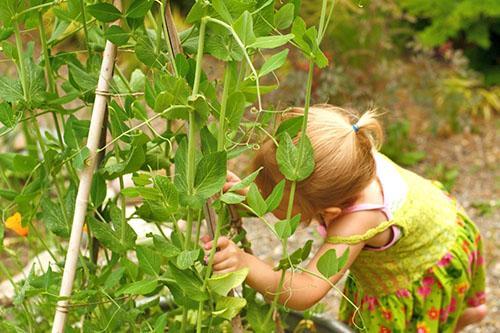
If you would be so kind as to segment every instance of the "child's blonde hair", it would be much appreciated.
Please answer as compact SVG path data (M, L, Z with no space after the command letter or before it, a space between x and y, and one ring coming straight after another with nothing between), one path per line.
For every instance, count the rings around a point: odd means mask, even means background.
M302 220L308 222L324 209L331 207L345 208L353 202L359 194L373 179L376 171L373 150L380 148L383 138L383 132L374 110L367 111L359 118L353 113L342 108L329 105L315 105L310 108L307 127L307 134L312 144L314 154L315 168L311 175L297 184L295 203L296 208L302 215ZM269 140L264 143L254 158L254 169L263 167L256 180L263 195L268 196L276 184L284 178L280 172L276 159L276 147L273 141ZM303 114L303 109L297 108L286 114L286 118L299 116ZM280 209L284 212L284 207L288 201L288 185ZM293 139L297 143L298 137Z

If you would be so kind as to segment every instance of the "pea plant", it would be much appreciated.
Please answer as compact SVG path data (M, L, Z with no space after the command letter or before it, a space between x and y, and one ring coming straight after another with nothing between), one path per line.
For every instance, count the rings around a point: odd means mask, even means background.
M12 268L0 261L1 275L12 282L16 294L11 303L0 309L0 327L3 332L78 331L141 331L170 332L244 331L269 332L281 329L279 312L284 309L278 302L287 269L305 270L297 266L309 256L312 240L289 255L287 240L296 231L301 215L291 216L296 185L312 173L314 166L313 152L306 130L314 67L324 68L329 63L319 47L334 8L324 0L318 26L308 27L299 15L300 1L251 0L197 0L184 20L190 27L177 33L167 0L102 1L98 0L5 0L0 2L0 42L2 51L0 85L0 204L2 219L0 234L2 257L11 259L15 268L22 268L16 252L3 242L5 226L22 236L31 254L46 250L53 262L46 269L33 269L19 283L14 280ZM283 256L276 269L283 272L275 298L269 305L244 283L248 270L212 275L213 249L206 260L199 241L202 230L209 230L215 240L224 234L248 249L244 229L234 225L234 205L259 218L282 243ZM279 88L275 71L286 64L289 48L296 48L310 62L303 116L283 122L275 132L273 126L278 112L264 102L265 95ZM228 162L257 147L257 138L268 137L278 145L276 160L285 179L265 199L253 183L259 169L223 194ZM345 261L346 253L339 260L333 250L323 256L317 266L324 280L335 274ZM270 224L265 215L275 210L285 197L289 200L286 219ZM147 222L155 231L139 237L129 223L136 218ZM111 193L110 184L115 182L119 188L116 194ZM244 187L250 187L246 197L238 193ZM216 74L206 74L206 68L216 67ZM19 139L24 145L16 149Z

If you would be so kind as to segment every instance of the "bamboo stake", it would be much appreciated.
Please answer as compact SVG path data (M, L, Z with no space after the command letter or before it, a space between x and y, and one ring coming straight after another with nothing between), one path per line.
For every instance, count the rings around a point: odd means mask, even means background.
M80 246L83 227L87 213L89 195L93 176L97 162L97 151L103 127L109 90L109 83L112 78L116 54L116 45L107 40L105 47L92 113L87 145L89 152L89 156L80 177L80 181L76 201L70 238L65 263L59 296L61 298L57 304L52 329L52 333L60 333L64 332L66 319L68 311L69 298L72 292L78 258L80 251ZM121 7L120 1L116 4Z
M164 13L167 26L168 36L171 46L174 57L178 54L183 52L183 51L179 37L176 28L171 10L170 1L166 1L165 13Z

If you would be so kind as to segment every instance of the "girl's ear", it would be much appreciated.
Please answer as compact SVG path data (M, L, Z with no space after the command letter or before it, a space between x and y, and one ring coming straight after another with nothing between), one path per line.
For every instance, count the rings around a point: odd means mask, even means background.
M328 207L330 208L326 208L323 212L324 221L328 223L334 220L338 217L339 217L342 212L342 209L338 207Z

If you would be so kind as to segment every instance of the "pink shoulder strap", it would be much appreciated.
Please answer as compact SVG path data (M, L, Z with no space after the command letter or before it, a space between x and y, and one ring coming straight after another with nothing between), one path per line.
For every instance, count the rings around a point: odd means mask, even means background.
M362 203L358 204L348 207L342 211L344 212L342 213L350 213L362 211L376 210L380 210L385 214L389 221L391 219L391 215L389 210L386 205L382 204Z

